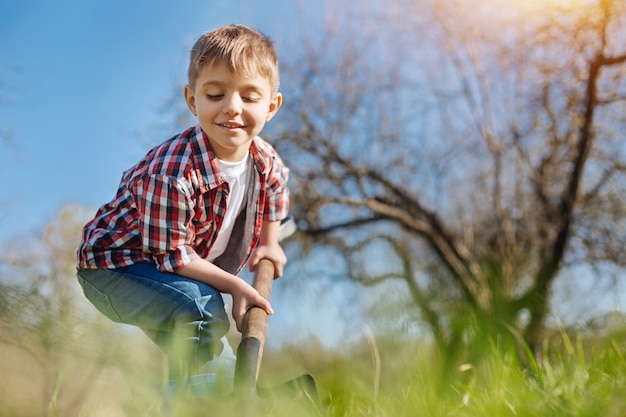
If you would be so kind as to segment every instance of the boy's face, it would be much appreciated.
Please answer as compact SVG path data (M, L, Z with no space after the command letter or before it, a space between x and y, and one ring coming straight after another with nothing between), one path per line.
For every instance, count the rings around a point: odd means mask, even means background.
M199 124L207 135L215 153L218 158L226 161L235 162L243 160L247 155L251 141L262 129L265 123L271 119L282 103L282 97L280 93L273 93L268 80L260 76L245 77L232 74L226 65L219 63L205 65L199 73L195 85L185 87L185 96L189 109L198 119Z

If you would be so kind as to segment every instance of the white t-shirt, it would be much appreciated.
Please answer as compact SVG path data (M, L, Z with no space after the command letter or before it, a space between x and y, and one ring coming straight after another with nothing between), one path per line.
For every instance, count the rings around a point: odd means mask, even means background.
M229 185L230 190L227 199L227 207L226 212L221 229L211 250L208 260L212 262L223 253L226 248L234 226L235 221L242 208L245 195L247 191L248 173L248 159L246 156L242 161L236 162L228 162L217 159L218 166L223 177Z

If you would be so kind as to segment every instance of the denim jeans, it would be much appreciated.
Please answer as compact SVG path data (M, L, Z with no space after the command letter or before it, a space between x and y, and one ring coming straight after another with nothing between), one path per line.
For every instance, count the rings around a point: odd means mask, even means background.
M191 373L198 367L222 352L223 344L220 339L226 334L229 328L229 322L221 293L209 285L174 274L159 271L154 264L144 263L116 269L78 270L78 278L85 295L98 310L114 321L139 326L168 356L171 376L175 378Z

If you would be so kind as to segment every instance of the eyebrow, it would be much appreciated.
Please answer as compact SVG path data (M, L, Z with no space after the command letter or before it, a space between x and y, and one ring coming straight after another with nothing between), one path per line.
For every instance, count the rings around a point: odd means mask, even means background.
M228 83L218 80L208 80L202 84L203 87L210 86L223 86L227 84L229 84ZM247 89L251 89L255 90L259 92L261 92L265 89L263 87L257 84L251 83L247 83L249 84L243 84L240 88Z

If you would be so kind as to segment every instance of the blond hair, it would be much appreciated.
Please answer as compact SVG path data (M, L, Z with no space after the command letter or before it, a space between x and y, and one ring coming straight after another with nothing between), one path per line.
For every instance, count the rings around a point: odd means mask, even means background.
M199 72L204 65L217 63L226 64L232 73L246 76L253 75L260 75L268 80L273 91L277 93L279 85L278 59L272 41L266 36L246 26L233 24L215 29L201 36L191 49L188 73L188 82L191 87L195 85Z

